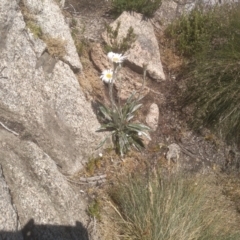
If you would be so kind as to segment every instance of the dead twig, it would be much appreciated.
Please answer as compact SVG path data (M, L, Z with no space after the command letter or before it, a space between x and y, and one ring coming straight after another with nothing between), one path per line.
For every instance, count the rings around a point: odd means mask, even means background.
M67 181L71 182L72 183L80 185L93 184L97 184L104 183L106 180L107 175L105 173L104 175L89 177L88 178L80 177L79 182L77 181L75 181L71 179L68 177L66 177Z
M82 177L80 177L80 181L82 182L89 183L102 181L106 180L107 175L105 174L103 175L90 177L86 178Z
M20 135L14 131L10 129L5 125L1 122L0 123L0 124L3 128L17 136Z
M180 145L179 145L181 149L182 152L190 157L194 159L202 159L203 160L200 156L194 155L194 154L189 151L191 150L189 150L184 147Z

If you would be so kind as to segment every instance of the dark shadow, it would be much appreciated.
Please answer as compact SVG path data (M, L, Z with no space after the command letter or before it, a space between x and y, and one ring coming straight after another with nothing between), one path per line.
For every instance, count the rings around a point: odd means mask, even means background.
M77 221L75 226L53 225L39 225L35 224L33 219L31 219L22 229L21 231L13 232L4 231L0 231L0 240L89 240L89 238L87 230L81 223Z
M101 118L100 114L101 116L100 111L99 109L102 104L101 101L95 100L96 101L92 101L91 104L92 109L97 118L98 122L102 123L103 121L102 116Z
M5 66L3 66L0 71L0 79L3 78L7 79L9 77L5 77L3 74L4 69L8 68Z

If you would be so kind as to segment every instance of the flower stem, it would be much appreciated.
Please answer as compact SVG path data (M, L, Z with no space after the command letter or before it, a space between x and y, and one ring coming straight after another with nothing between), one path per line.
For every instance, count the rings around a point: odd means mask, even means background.
M112 81L110 82L109 89L109 95L111 103L112 108L116 108L115 109L117 108L116 104L114 100L113 93L113 86L115 79L117 75L118 70L120 67L119 65L115 64L114 65L113 73L112 77Z
M141 89L139 91L139 95L138 99L142 98L141 97L141 93L144 89L145 88L146 76L147 68L148 64L143 64L143 76Z

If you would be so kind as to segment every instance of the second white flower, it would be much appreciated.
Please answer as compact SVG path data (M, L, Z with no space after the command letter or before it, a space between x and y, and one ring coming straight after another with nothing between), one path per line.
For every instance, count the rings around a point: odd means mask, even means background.
M110 52L109 51L108 55L107 55L110 60L114 63L120 63L120 64L127 58L121 54Z

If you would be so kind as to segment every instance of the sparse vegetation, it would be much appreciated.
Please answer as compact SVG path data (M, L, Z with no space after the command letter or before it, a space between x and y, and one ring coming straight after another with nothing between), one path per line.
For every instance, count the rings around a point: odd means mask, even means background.
M99 157L95 158L93 158L89 159L89 160L86 165L86 170L89 175L93 175L95 171L95 170L99 168L101 163L101 158Z
M71 20L70 24L70 28L76 28L77 26L77 20L73 17Z
M43 34L41 27L38 25L33 21L30 21L30 20L26 22L26 27L29 28L29 29L33 34L35 38L42 38Z
M87 212L90 217L99 220L101 219L100 211L101 207L101 204L99 199L95 199L89 204Z
M74 41L79 58L81 56L82 56L84 49L88 44L86 40L83 39L81 40L74 38Z
M112 0L112 4L113 12L117 13L115 14L120 14L124 11L132 11L136 12L141 13L146 17L152 17L156 10L160 7L162 0Z
M197 7L188 14L184 14L178 19L170 25L168 27L165 32L168 37L174 39L175 43L178 53L184 56L189 57L193 56L198 53L206 49L207 45L209 47L216 34L216 31L219 31L219 19L224 15L215 7L211 8L207 9L207 10L201 7Z
M77 20L74 18L73 17L70 23L71 33L71 34L75 44L77 52L80 58L81 55L82 57L83 52L85 47L88 46L88 42L84 39L83 35L85 31L85 27L82 28L81 31L79 31L77 23Z
M229 204L223 196L221 192L215 184L209 183L206 177L198 178L186 175L182 176L175 176L163 177L159 172L155 175L145 175L135 174L124 181L121 181L115 189L110 191L110 195L118 208L118 215L120 215L122 239L151 240L217 240L236 240L240 238L240 234L234 221L236 216L229 208Z
M39 38L45 42L47 46L47 50L50 55L55 58L61 58L65 56L66 52L65 45L66 45L66 41L60 38L55 38L48 36L43 33L41 28L37 23L35 19L35 16L31 13L29 13L29 11L25 5L24 6L24 1L21 0L20 2L20 6L24 19L26 26L33 34L35 38Z
M110 51L118 53L124 53L131 48L133 44L136 39L136 36L132 27L129 28L126 36L121 39L123 40L119 41L118 42L119 27L120 29L121 22L119 21L115 29L109 25L106 25L107 32L107 36L110 44L106 45L105 44L105 48L106 52L110 52Z
M41 38L43 37L43 33L41 27L37 24L35 20L35 16L31 13L29 11L25 6L23 1L21 0L19 4L21 11L23 15L24 20L26 24L26 27L31 31L35 38Z
M239 65L240 59L240 17L240 4L226 5L209 9L208 11L200 9L196 9L188 15L182 17L168 29L168 33L175 39L176 46L181 54L188 57L188 63L185 68L184 77L187 82L187 91L183 93L183 106L190 105L194 108L194 114L192 120L192 126L196 129L206 126L216 131L222 137L230 142L240 144L240 69Z

